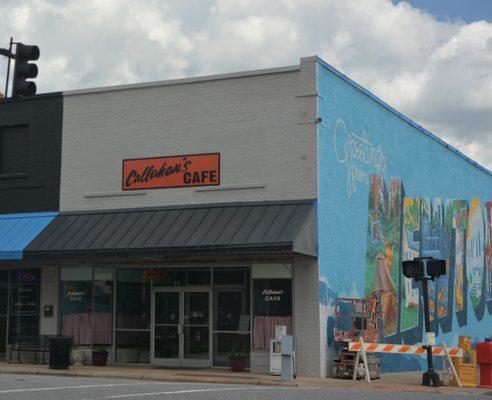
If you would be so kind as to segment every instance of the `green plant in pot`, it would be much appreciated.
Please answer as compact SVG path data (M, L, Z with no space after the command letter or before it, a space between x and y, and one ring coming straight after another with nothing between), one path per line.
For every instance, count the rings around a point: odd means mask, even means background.
M244 372L244 371L246 367L246 356L243 352L237 351L232 351L229 355L230 368L232 372Z
M103 348L94 348L92 351L92 362L94 366L106 366L109 353L107 349Z

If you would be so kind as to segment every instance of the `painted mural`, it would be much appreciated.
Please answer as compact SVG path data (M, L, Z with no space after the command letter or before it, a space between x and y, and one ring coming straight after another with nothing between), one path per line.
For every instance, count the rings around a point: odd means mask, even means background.
M433 257L447 260L445 275L429 283L429 301L432 329L436 332L447 333L451 331L453 315L455 311L459 326L465 325L467 320L466 303L469 295L477 320L482 319L485 299L492 301L492 202L487 202L484 209L478 199L464 200L418 197L405 197L402 181L398 178L390 178L389 192L384 179L375 173L370 179L367 235L365 294L378 293L382 295L383 336L387 338L399 333L405 333L405 339L418 342L423 325L421 308L422 299L419 285L402 275L401 262L419 257Z
M384 334L388 336L397 332L398 312L398 296L400 255L402 183L400 179L391 179L389 193L384 182L380 175L371 175L368 221L366 285L365 290L366 296L375 292L381 294L382 312L385 321Z
M363 297L376 291L382 294L383 342L414 344L424 341L423 295L421 285L405 278L401 270L401 262L421 256L433 256L447 260L446 274L435 281L429 289L432 313L432 327L437 336L436 343L457 344L458 335L471 335L476 342L492 334L492 174L475 163L470 163L450 146L445 146L429 132L414 124L327 64L318 59L317 79L318 97L318 227L321 327L327 327L328 361L334 356L333 335L333 298L338 297ZM399 357L385 357L383 365L384 370L393 371L420 369L424 360L412 359L402 364Z
M485 251L486 273L486 298L487 302L492 302L492 202L486 202L485 208L486 210L486 244Z
M470 298L475 312L478 314L482 296L482 283L484 268L484 244L485 233L482 209L479 198L473 198L470 205L467 228L466 241L466 254L467 278Z
M420 255L420 245L416 238L417 234L420 230L420 198L405 198L403 206L403 230L402 235L403 239L402 248L402 261L412 260ZM401 330L406 331L418 326L419 312L419 291L412 280L403 276L403 283L401 315Z
M445 213L446 224L451 232L449 261L451 273L454 277L453 281L454 287L454 308L457 314L458 321L461 327L463 318L461 316L466 309L467 295L465 277L465 249L466 231L468 216L468 202L464 200L446 200Z

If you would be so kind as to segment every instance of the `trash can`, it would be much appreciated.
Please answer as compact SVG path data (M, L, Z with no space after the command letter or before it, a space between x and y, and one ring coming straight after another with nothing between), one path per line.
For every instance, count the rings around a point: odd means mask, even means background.
M54 336L49 338L49 369L69 369L71 348L72 344L72 338L68 336Z
M477 361L480 366L480 387L485 388L492 388L492 342L487 341L485 342L481 342L476 345L476 351Z

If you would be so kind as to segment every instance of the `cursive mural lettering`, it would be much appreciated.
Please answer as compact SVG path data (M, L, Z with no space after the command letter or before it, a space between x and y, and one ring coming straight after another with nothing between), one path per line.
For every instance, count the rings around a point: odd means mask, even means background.
M387 160L380 146L377 147L370 142L364 129L360 135L349 131L343 119L338 119L336 125L334 132L334 149L337 160L340 164L346 165L347 171L346 189L349 199L356 192L359 183L364 183L369 184L369 174L375 172L379 174L386 172L387 164ZM363 170L367 168L371 170L367 172Z

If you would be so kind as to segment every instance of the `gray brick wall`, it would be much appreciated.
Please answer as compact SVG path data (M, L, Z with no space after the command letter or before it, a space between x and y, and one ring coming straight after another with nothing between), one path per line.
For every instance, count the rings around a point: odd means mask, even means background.
M60 207L62 211L156 206L241 201L315 198L317 194L316 165L316 67L314 59L303 59L299 68L281 68L276 70L165 82L153 84L70 92L65 92L64 105ZM132 192L121 192L122 159L209 152L221 152L221 187L163 189Z

